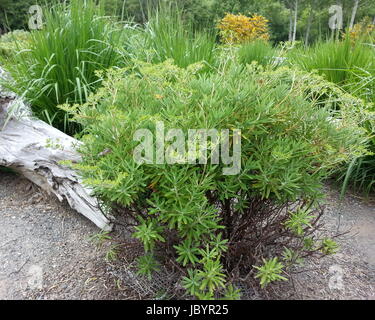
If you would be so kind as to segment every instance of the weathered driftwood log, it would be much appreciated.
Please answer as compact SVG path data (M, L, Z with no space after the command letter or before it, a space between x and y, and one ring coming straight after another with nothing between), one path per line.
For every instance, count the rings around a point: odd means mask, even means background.
M8 167L21 174L50 194L54 194L60 201L66 200L73 209L82 214L103 230L111 230L111 223L99 208L97 200L90 195L91 190L81 184L80 178L75 171L59 163L62 159L77 162L81 159L75 148L80 142L65 134L42 121L33 118L28 107L21 100L3 93L0 97L0 166ZM18 110L12 113L11 109Z

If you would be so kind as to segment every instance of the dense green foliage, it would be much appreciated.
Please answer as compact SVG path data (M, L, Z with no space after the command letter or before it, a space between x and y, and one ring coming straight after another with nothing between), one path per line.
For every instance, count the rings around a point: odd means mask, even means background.
M14 55L18 52L29 47L30 35L30 33L23 30L14 30L16 31L9 32L1 36L0 37L0 56L8 57Z
M0 3L0 30L7 31L5 30L27 29L28 14L28 10L30 6L36 4L35 0L22 0L18 1L8 0L2 0Z
M309 48L295 49L289 53L290 63L304 70L309 71L315 70L322 75L328 80L339 85L346 91L364 100L369 104L375 104L375 46L371 44L370 39L360 39L353 42L348 36L343 41L337 41L321 42ZM356 187L369 193L375 189L375 160L373 154L366 157L354 160L348 168L346 172L342 177L344 180L343 191L347 188L348 182L352 182ZM375 123L374 118L363 125L371 135L374 135ZM370 140L370 150L375 153L375 139Z
M55 107L59 104L69 102L84 102L89 92L99 85L98 78L95 74L95 70L101 70L116 65L121 65L123 59L118 47L121 43L121 29L104 17L102 9L96 6L93 1L87 1L83 10L81 0L72 0L71 6L61 5L55 6L49 11L44 12L45 26L41 31L32 31L29 42L29 48L8 59L2 59L2 62L10 73L14 81L5 85L29 101L35 114L42 119L67 132L74 132L75 128L69 122L65 114Z
M140 63L135 74L128 69L113 70L108 72L102 88L83 105L68 108L84 128L82 152L84 161L75 167L79 169L85 181L105 204L115 207L118 213L125 214L134 224L133 236L143 242L145 254L139 261L140 273L151 276L160 263L168 264L168 259L175 259L186 272L181 281L188 293L202 299L208 299L229 293L224 290L226 283L239 280L231 277L231 272L236 265L243 277L249 274L260 278L262 287L276 280L285 280L284 268L314 251L333 252L335 248L333 242L315 237L312 233L319 215L317 204L323 182L338 165L363 153L364 130L357 126L359 115L354 104L342 101L341 109L333 113L329 106L319 108L320 102L312 97L325 85L323 80L315 81L308 91L306 80L314 75L297 73L288 69L265 73L253 66L246 68L223 65L218 73L198 74L199 64L182 70L168 61L155 65ZM208 164L139 164L134 161L133 152L140 142L133 139L138 129L150 129L155 140L156 121L163 121L166 135L171 128L181 129L187 142L188 128L241 129L241 171L236 175L222 175L225 164L211 165L210 160L215 143L209 144ZM175 154L174 137L169 137L166 142L166 157ZM329 121L332 116L341 118L339 122ZM157 153L155 143L150 148ZM188 156L184 148L182 157Z

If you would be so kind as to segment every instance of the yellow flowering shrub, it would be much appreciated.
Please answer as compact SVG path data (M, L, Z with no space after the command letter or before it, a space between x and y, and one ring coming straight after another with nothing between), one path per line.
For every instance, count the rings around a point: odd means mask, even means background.
M264 17L260 15L255 14L250 17L240 14L237 15L233 14L227 13L225 17L221 20L219 22L217 26L222 42L228 44L237 44L254 40L261 39L268 40L269 38L268 20Z
M375 36L375 25L370 22L369 18L365 18L360 22L354 25L352 29L347 32L349 36L352 41L356 41L359 39L368 38L372 36ZM346 36L347 34L343 35Z

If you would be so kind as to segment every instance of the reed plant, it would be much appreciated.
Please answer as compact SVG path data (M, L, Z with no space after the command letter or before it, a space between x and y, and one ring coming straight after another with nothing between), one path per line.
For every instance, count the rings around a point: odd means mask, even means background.
M84 103L88 95L100 85L100 77L96 74L96 70L103 70L113 66L120 66L123 62L123 55L119 47L123 33L121 28L107 17L104 16L103 6L97 6L94 0L72 0L68 3L59 3L49 8L44 8L43 17L44 21L43 30L36 30L31 33L28 49L23 50L10 58L4 58L0 61L10 73L12 80L2 84L23 97L29 102L34 113L37 117L66 132L71 134L77 131L77 126L71 122L65 112L56 107L60 104L67 103Z

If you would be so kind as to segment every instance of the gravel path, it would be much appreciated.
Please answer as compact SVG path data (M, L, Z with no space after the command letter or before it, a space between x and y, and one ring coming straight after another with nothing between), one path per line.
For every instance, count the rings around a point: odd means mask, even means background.
M104 259L105 247L99 249L89 240L90 236L100 231L93 224L57 201L50 200L29 182L14 175L0 172L0 299L114 299L122 297L122 293L115 288L114 280L106 272L108 266Z
M121 265L126 264L121 259L113 264L105 261L104 256L112 241L107 242L99 249L88 238L99 231L92 223L58 202L47 197L34 186L25 180L12 174L0 172L0 299L135 299L140 298L132 290L131 286L121 274ZM325 218L327 231L332 232L349 230L350 232L338 240L341 246L340 252L334 256L309 261L302 269L309 271L295 275L291 291L291 284L283 284L278 291L280 298L297 299L375 299L375 205L353 197L348 197L342 202L338 202L338 193L329 189L327 214Z
M339 193L332 188L327 188L327 202L326 213L323 219L327 233L333 236L338 233L349 232L335 239L341 247L337 254L320 259L311 259L299 270L311 270L294 276L296 293L292 298L305 299L350 299L375 300L375 202L367 201L349 194L343 201L339 201Z

